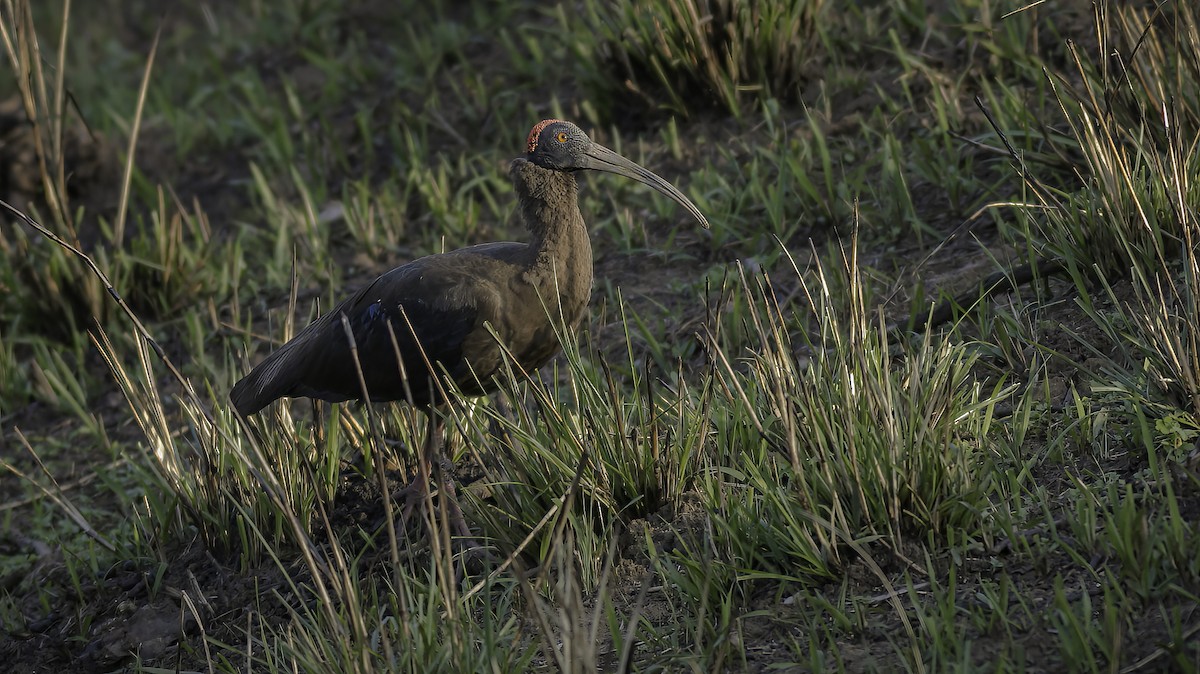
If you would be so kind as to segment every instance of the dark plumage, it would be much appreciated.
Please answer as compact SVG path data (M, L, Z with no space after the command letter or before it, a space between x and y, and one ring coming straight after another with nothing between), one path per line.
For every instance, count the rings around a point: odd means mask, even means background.
M524 159L516 159L510 170L524 216L534 237L530 244L507 242L482 244L418 259L387 272L321 317L252 370L230 393L235 407L242 415L252 415L277 398L305 396L335 402L363 397L341 318L345 314L354 332L368 392L375 401L408 400L386 322L392 323L414 404L425 406L438 401L425 360L442 366L466 394L487 393L502 364L500 347L485 326L489 322L525 370L535 369L557 353L558 343L542 302L556 314L561 305L563 323L574 328L582 317L592 283L591 245L578 207L576 182L573 174L543 169ZM424 358L416 345L424 346Z
M443 403L430 376L444 371L465 394L479 395L494 389L494 376L504 367L498 337L524 371L534 371L561 349L550 317L570 331L581 321L592 287L591 243L578 206L578 190L573 171L591 169L624 175L647 184L676 200L707 227L705 219L690 201L658 176L590 140L575 124L548 119L534 126L527 140L527 156L513 160L510 170L522 219L531 234L530 243L487 243L420 258L385 273L313 323L265 359L231 389L230 398L239 415L251 416L281 397L308 397L335 402L362 398L362 391L343 324L343 315L351 327L370 398L375 401L409 401L425 409ZM399 349L394 345L387 324L391 324Z

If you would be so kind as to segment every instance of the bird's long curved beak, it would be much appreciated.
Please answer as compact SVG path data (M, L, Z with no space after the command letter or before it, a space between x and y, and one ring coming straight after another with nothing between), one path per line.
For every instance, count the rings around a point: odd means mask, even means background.
M583 168L618 174L635 180L651 187L674 200L682 206L705 228L709 228L709 222L696 206L681 192L667 181L645 168L629 160L615 152L599 144L594 143L584 152L587 159Z

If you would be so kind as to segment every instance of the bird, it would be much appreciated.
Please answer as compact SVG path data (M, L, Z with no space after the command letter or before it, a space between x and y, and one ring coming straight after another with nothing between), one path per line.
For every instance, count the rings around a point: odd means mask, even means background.
M511 161L509 172L516 196L518 214L529 233L529 242L491 242L422 257L387 271L318 318L259 363L232 387L229 396L236 414L247 419L281 397L305 397L327 401L406 402L425 412L428 421L417 478L392 498L405 498L405 517L428 497L430 466L441 458L450 386L465 396L483 396L495 389L508 357L516 364L514 371L533 372L560 352L559 333L575 331L584 316L592 288L593 264L590 238L579 204L576 172L590 170L622 175L647 185L676 201L706 229L710 225L699 209L673 185L647 169L596 142L572 122L548 118L534 125L526 138L525 154ZM459 538L469 538L469 529L455 500L452 481L446 487L449 520Z

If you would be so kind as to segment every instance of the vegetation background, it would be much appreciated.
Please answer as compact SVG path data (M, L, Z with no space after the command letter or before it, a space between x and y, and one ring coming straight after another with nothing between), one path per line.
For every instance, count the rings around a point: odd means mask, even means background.
M0 240L0 659L15 671L750 671L1197 671L1200 667L1200 263L1200 15L1191 2L924 0L582 0L562 3L279 0L158 4L147 0L0 0L0 197L33 219L6 210ZM243 428L226 406L227 389L257 359L355 286L415 256L481 241L522 238L505 172L533 122L561 116L683 188L714 224L699 232L673 204L628 181L588 175L580 199L594 239L597 282L585 330L563 337L565 354L532 378L508 377L497 395L456 406L453 445L467 518L493 553L481 569L464 565L437 519L403 526L380 489L405 479L422 427L404 407L280 403Z

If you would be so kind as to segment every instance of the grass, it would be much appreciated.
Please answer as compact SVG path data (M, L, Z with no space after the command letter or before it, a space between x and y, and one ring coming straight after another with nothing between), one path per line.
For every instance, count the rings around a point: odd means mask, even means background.
M890 0L869 6L679 1L547 6L517 0L454 6L288 2L182 7L162 22L136 4L2 1L0 20L8 67L0 76L0 138L0 193L87 260L13 216L0 229L0 406L6 499L0 505L0 644L15 668L215 671L1027 671L1197 671L1200 390L1200 265L1196 262L1197 16L1185 2L1147 10L1104 2L1087 12ZM591 175L580 182L599 281L581 333L560 335L565 353L537 374L510 373L495 396L454 405L449 439L467 519L492 556L479 566L456 554L443 521L402 523L385 490L405 477L424 432L422 416L402 407L280 403L244 426L226 408L228 387L263 353L380 271L420 255L493 239L520 239L505 168L532 122L551 115L579 120L592 136L679 184L714 224L696 232L669 203L630 183ZM982 278L1000 270L1011 291L973 296Z
M649 6L628 2L586 4L587 24L598 38L590 49L580 49L578 56L601 63L609 73L594 78L602 100L632 95L652 108L665 107L682 117L706 104L721 107L734 116L739 116L750 97L765 96L796 101L822 40L823 1L817 0L736 3L725 0L666 0Z

